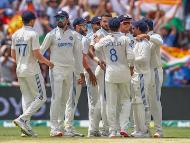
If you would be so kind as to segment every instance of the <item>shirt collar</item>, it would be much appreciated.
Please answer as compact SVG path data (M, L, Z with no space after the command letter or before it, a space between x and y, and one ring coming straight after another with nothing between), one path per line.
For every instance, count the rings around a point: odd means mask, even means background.
M22 26L26 29L33 29L33 27L29 26Z
M151 34L152 36L154 32L152 31L150 31L146 34L150 36Z

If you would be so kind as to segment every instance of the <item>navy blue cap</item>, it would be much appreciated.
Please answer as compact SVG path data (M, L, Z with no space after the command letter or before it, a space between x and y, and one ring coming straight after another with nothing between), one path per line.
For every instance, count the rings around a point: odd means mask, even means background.
M108 25L109 23L109 27L111 30L115 30L119 28L120 26L120 20L116 17L110 19Z
M132 20L132 17L128 15L121 15L117 18L121 21L119 22L128 21Z
M55 17L64 17L68 19L69 17L68 13L66 11L60 10L56 13Z
M30 11L24 11L22 15L22 21L25 22L29 22L31 20L36 19L36 17L34 13Z
M144 33L147 32L148 28L147 24L142 20L138 20L140 21L134 21L132 24L134 27L139 28L140 31Z
M153 30L154 26L153 20L152 20L148 18L143 18L142 20L148 25L149 29L149 30Z
M86 22L86 20L84 18L80 17L76 18L73 22L73 27L76 27L76 25L82 24Z
M90 23L93 24L99 23L101 21L101 17L97 16L96 16L92 18Z

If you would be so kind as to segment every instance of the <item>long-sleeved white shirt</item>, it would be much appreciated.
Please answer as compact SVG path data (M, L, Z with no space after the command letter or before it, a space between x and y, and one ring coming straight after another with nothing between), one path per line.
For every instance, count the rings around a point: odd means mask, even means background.
M96 32L93 36L91 40L91 41L90 45L93 46L95 46L96 42L95 44L94 37L95 35L99 37L97 38L101 38L100 39L108 35L109 33L105 30L102 28L97 31ZM95 51L96 56L101 60L105 60L105 58L102 53L102 51Z
M54 29L47 34L40 48L41 52L43 53L48 49L50 49L50 61L54 63L55 66L62 67L72 67L74 71L75 69L80 73L84 72L83 71L82 60L82 54L81 39L76 32L70 29L68 29L64 32L61 28L58 27Z
M155 33L152 31L151 31L147 34L150 36L151 50L151 59L150 64L151 68L161 68L162 66L161 58L160 47L163 43L163 41L160 35Z
M111 34L110 34L103 38L97 43L95 45L95 50L100 51L102 51L106 61L106 71L105 80L108 82L117 83L121 83L129 81L130 77L130 73L128 64L130 64L134 59L134 55L132 50L129 46L130 39L126 37L126 36L119 32L115 32Z
M135 56L134 65L134 73L139 74L145 74L149 72L150 70L150 64L151 50L150 46L151 46L150 42L147 40L143 40L141 41L137 41L133 50Z

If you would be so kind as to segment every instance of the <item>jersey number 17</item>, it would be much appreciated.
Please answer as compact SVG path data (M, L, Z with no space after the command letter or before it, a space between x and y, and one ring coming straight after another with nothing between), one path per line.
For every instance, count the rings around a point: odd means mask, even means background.
M26 52L27 44L16 44L16 48L18 51L19 55L24 56L26 55Z

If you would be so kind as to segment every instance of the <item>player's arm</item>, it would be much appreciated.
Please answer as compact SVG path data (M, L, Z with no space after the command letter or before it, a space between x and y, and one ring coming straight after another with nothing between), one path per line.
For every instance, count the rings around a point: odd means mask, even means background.
M41 46L40 47L40 51L44 56L44 54L46 51L46 50L50 48L52 41L52 35L49 33L48 33L45 38Z
M157 45L158 48L159 46L163 45L163 40L160 35L156 34L152 35L150 37L150 42L155 43L153 44Z
M94 49L97 51L103 51L103 48L105 44L104 45L104 40L106 39L103 38L97 42L94 46ZM96 55L93 59L95 60L93 61L96 61L100 67L104 70L106 69L106 63L105 62L100 60Z
M141 34L139 35L135 38L137 41L140 41L145 39L150 40L150 36L146 34Z
M131 76L133 75L134 71L134 62L135 56L130 44L130 39L128 38L127 37L125 42L126 44L126 52L127 56L128 64L130 70Z
M83 41L80 41L76 36L75 39L73 49L73 54L75 62L75 68L76 70L74 71L77 71L77 74L80 75L80 79L78 79L78 84L83 84L85 81L84 73L83 72L82 57L82 51L81 46L82 46L81 42Z
M83 55L83 61L82 59L83 63L82 61L83 65L83 66L87 72L88 72L90 81L93 86L96 86L97 85L97 81L95 76L91 69L90 68L87 61L87 57L89 52L88 46L90 45L86 42L84 42L83 45L83 51L82 49Z
M43 63L47 65L47 67L48 65L50 69L54 67L54 64L47 59L42 55L39 46L40 48L39 39L39 38L37 34L34 34L32 37L32 53L35 58L41 63Z
M47 67L48 65L50 69L54 67L54 64L47 59L41 54L40 49L35 49L37 50L33 50L33 52L32 52L34 57L41 63L43 63L47 65Z

